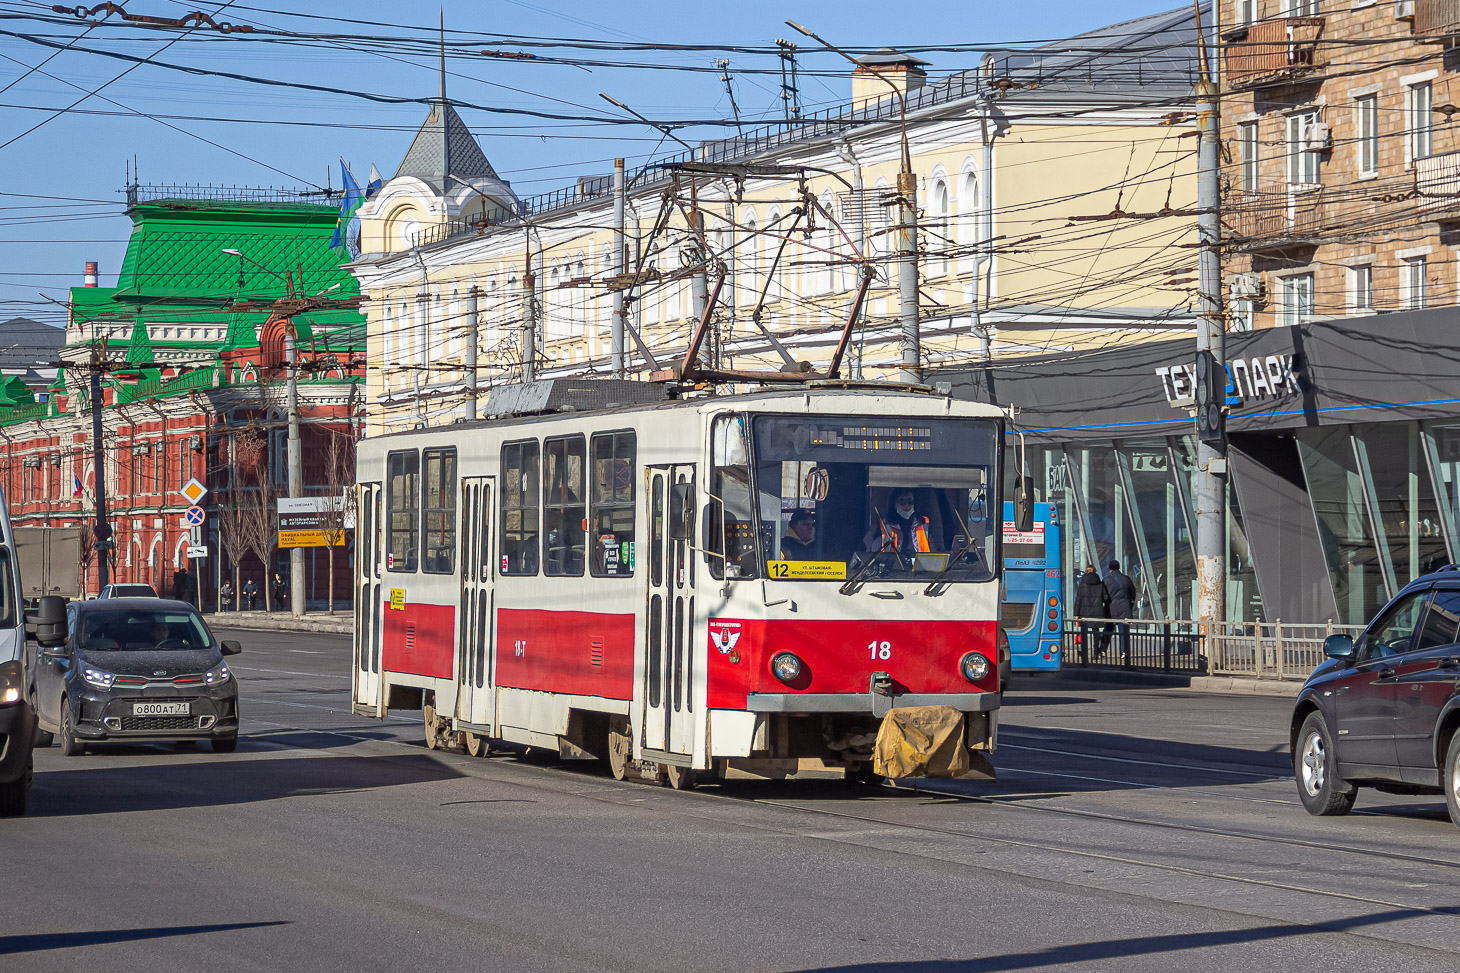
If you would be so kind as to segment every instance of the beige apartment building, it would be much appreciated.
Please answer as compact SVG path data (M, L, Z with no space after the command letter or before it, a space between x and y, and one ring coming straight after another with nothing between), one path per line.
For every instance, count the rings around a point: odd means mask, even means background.
M902 351L896 254L897 190L904 124L917 188L920 361L926 370L1040 352L1071 352L1193 333L1195 157L1193 107L1195 15L1189 7L1118 24L1040 49L983 58L978 68L933 81L920 60L890 51L864 58L850 75L848 104L803 119L704 143L668 162L697 165L677 170L660 162L627 171L625 273L615 275L612 176L597 172L556 193L521 199L498 175L443 91L394 176L360 209L362 256L352 266L368 299L370 431L379 432L450 421L463 415L468 391L521 379L525 351L539 377L610 373L613 288L626 296L626 372L636 378L679 363L697 321L696 274L708 291L724 275L703 360L723 369L825 368L847 319L864 262L875 272L842 374L896 378ZM703 223L708 260L687 222L694 211Z
M1458 136L1455 33L1460 31L1460 3L1455 0L1222 0L1218 5L1222 41L1223 139L1229 153L1223 172L1224 229L1228 255L1224 267L1232 330L1457 304L1457 226L1460 221L1460 140Z

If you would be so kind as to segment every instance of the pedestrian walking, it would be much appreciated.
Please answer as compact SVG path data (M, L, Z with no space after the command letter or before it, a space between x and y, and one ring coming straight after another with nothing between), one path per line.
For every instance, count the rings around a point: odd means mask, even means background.
M272 584L272 590L273 604L276 609L281 609L284 605L288 592L288 585L279 572L275 572Z
M1086 564L1085 572L1076 584L1074 614L1080 620L1081 632L1081 644L1086 652L1097 657L1104 650L1103 623L1093 620L1108 618L1109 602L1108 592L1094 564Z
M247 610L254 610L259 589L257 583L251 578L243 585L243 595L246 602Z
M1108 571L1104 580L1104 586L1107 592L1109 618L1116 620L1132 619L1136 593L1135 585L1131 578L1120 571L1120 562L1112 559L1108 565ZM1120 650L1123 658L1129 653L1129 624L1111 622L1108 631L1119 632Z
M224 580L220 589L219 596L219 610L234 610L235 592L233 586L230 580Z

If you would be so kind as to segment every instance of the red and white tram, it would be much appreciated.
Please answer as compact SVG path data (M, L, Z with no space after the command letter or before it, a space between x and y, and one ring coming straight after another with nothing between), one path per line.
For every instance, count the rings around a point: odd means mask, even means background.
M357 610L353 702L359 714L421 707L432 746L461 739L473 754L497 740L607 759L617 776L647 771L682 787L697 773L785 776L817 767L869 772L874 737L889 707L942 706L962 714L971 762L990 771L999 696L996 631L999 607L1002 423L997 409L918 391L828 387L643 403L655 386L601 381L578 383L577 393L639 404L503 416L370 438L358 445Z

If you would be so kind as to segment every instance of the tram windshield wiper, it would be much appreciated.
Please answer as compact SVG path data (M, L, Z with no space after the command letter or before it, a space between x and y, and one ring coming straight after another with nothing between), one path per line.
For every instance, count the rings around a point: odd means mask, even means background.
M950 555L944 567L934 576L923 590L923 595L934 595L937 587L961 560L971 553L976 557L981 557L979 550L970 540L963 548L956 553Z
M891 538L887 537L877 551L872 553L868 559L838 590L841 595L850 595L855 592L857 584L873 565L878 563L882 555L890 552L889 543Z

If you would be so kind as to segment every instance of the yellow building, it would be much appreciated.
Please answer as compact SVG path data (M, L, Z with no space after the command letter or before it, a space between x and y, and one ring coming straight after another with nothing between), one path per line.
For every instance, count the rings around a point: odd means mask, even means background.
M368 298L370 432L381 432L461 417L471 382L479 389L522 378L525 348L536 377L611 373L614 286L625 299L625 372L638 378L683 359L705 290L725 274L702 362L724 369L826 368L850 309L864 263L875 273L841 374L897 378L905 346L898 264L898 187L904 128L916 187L919 366L923 370L1011 355L1080 350L1193 332L1195 262L1194 15L1186 8L1114 25L1040 49L984 57L977 69L932 81L918 59L887 50L862 59L852 72L852 100L839 108L698 146L694 152L627 173L624 272L615 275L613 177L598 173L556 193L520 199L502 182L442 91L396 174L360 211L363 256L352 266ZM687 222L698 211L709 259Z

